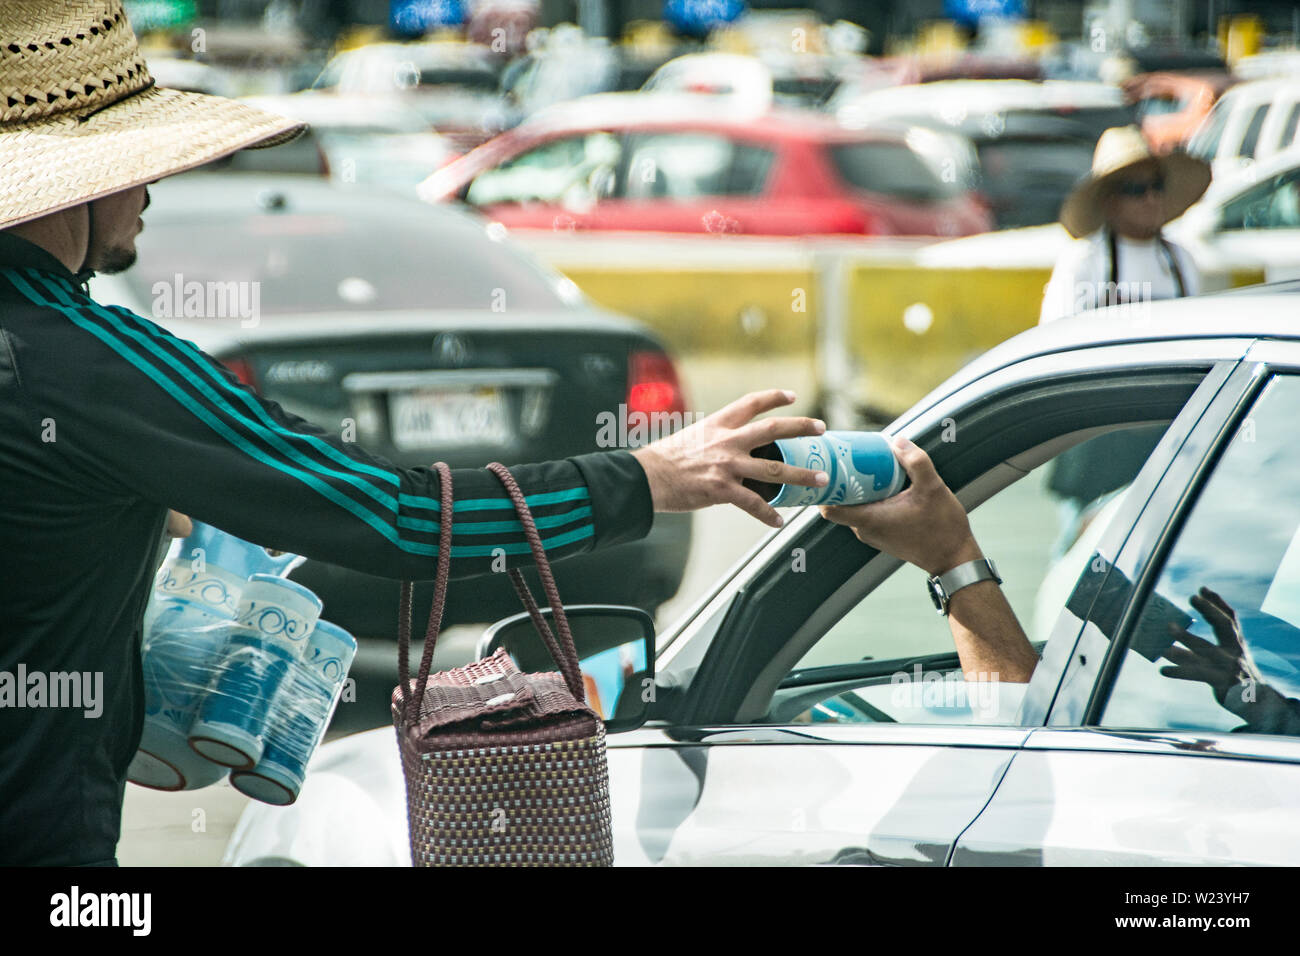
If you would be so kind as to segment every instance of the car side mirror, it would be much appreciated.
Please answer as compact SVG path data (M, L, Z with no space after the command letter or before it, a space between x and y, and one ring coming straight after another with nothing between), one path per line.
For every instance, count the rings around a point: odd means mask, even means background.
M563 608L571 629L589 704L605 720L607 734L636 729L645 722L654 699L654 622L648 613L636 607L608 605L574 605ZM524 672L552 671L558 669L526 611L497 622L487 629L479 641L477 657L481 660L503 647ZM554 632L551 608L543 608L540 613Z

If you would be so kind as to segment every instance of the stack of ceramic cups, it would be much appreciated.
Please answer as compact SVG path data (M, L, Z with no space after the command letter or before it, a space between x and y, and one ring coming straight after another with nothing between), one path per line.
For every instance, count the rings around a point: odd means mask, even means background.
M323 605L314 593L297 583L269 574L253 574L244 587L236 619L228 625L228 635L210 683L198 707L188 738L191 748L210 761L235 769L250 770L260 761L265 747L273 704L283 688L293 665L304 657L310 635L316 625Z
M191 749L186 739L200 699L205 694L249 576L259 573L286 573L303 559L293 555L272 556L264 549L196 521L190 536L174 542L168 558L159 571L145 617L142 648L145 701L145 717L141 742L128 770L128 779L141 786L164 790L197 789L223 779L228 769L208 761Z
M261 757L252 769L231 772L231 784L246 795L270 804L285 805L293 803L301 790L307 764L324 733L342 692L357 645L348 633L330 622L320 621L310 635L304 657L291 665L270 720Z

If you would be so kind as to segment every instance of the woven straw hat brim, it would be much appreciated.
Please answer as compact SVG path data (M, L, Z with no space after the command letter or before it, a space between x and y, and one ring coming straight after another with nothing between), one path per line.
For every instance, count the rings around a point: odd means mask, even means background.
M274 146L297 137L307 125L222 97L152 87L95 110L64 113L32 122L6 125L0 138L0 229L8 227L193 168L244 148Z
M1078 238L1092 234L1104 225L1105 219L1102 207L1102 200L1106 190L1116 177L1142 162L1154 160L1159 163L1164 181L1164 207L1162 224L1168 223L1180 216L1205 193L1211 180L1210 165L1201 160L1183 153L1173 153L1161 156L1140 157L1101 176L1089 174L1075 187L1062 206L1059 219L1072 237Z

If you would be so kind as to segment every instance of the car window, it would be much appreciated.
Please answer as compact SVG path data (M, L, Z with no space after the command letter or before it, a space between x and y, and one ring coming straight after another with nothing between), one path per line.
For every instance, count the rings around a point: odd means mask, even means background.
M1256 108L1249 121L1238 151L1239 156L1247 158L1254 158L1260 133L1262 128L1269 108L1269 104L1265 104Z
M963 183L946 181L905 144L885 142L861 142L835 145L828 147L828 155L839 176L851 187L911 201L924 202L951 198L961 194Z
M1259 183L1247 190L1224 206L1217 228L1222 231L1252 229L1300 229L1300 167Z
M1292 144L1296 139L1297 126L1300 122L1300 101L1291 105L1279 141L1279 148L1283 148Z
M804 656L792 671L794 687L778 691L768 718L773 722L847 722L894 721L909 723L1013 724L1026 685L1002 683L992 674L985 681L966 682L959 668L948 621L936 612L926 592L924 571L906 564L852 607ZM971 526L986 555L994 560L1003 579L1003 590L1033 645L1044 644L1079 575L1083 572L1095 540L1116 511L1119 498L1159 440L1165 425L1118 430L1080 444L1038 467L970 513ZM854 663L876 671L869 679L818 686L809 680L822 668L841 668Z
M474 206L533 202L562 204L569 207L582 207L610 194L614 174L621 152L618 138L609 133L597 131L553 140L522 153L482 173L471 182L465 197Z
M1223 99L1217 103L1204 123L1189 141L1187 150L1189 154L1212 162L1218 151L1222 137L1227 125L1230 113L1230 99Z
M752 196L762 193L773 158L771 150L734 141L719 135L696 132L638 133L626 137L626 157L621 196L632 199L655 199L689 200L712 196Z
M1126 638L1126 648L1101 718L1101 726L1132 729L1225 731L1300 736L1300 500L1294 476L1300 472L1300 448L1293 439L1293 419L1300 402L1300 376L1279 376L1267 384L1201 490Z

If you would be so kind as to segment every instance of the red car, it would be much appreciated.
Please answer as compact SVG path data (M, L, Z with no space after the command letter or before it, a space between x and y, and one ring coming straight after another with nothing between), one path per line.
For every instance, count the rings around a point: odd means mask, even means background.
M421 197L436 202L461 199L511 228L570 230L574 229L736 233L777 236L816 234L925 235L960 236L987 231L994 226L987 207L970 191L930 132L904 129L845 130L827 115L746 105L735 98L702 94L607 93L550 107L440 169L420 186Z

